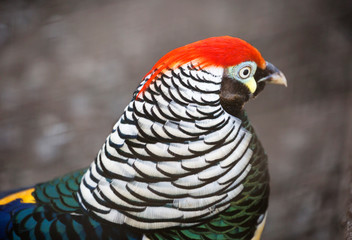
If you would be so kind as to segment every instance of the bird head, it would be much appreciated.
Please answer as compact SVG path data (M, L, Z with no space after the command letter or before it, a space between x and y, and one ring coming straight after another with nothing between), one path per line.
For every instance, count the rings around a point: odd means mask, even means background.
M263 90L266 83L270 83L279 84L287 86L286 79L282 72L278 70L275 66L264 60L259 51L248 43L238 38L227 36L213 37L195 42L176 49L168 53L159 60L145 77L146 81L137 95L137 99L158 76L170 69L175 69L185 64L190 63L196 68L203 69L211 68L222 69L222 75L221 86L219 94L221 104L227 112L234 114L242 109L244 104L250 99L258 95Z

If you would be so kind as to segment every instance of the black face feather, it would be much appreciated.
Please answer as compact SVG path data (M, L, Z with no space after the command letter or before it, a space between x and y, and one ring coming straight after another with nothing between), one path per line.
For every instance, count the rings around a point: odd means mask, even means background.
M222 80L220 94L220 102L224 110L230 114L235 115L236 115L242 110L244 103L248 101L251 95L251 94L248 88L242 83L232 78L228 77L229 76L225 73Z
M253 95L253 97L255 97L263 90L265 86L265 82L258 82L259 80L264 78L268 76L269 74L269 73L266 68L265 70L264 68L264 70L259 68L257 68L256 73L255 71L254 77L257 83L257 88Z

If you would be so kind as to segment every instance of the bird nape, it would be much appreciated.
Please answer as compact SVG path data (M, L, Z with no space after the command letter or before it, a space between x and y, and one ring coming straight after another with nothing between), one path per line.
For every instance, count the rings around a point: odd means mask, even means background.
M241 39L224 36L210 38L189 44L171 51L159 60L144 78L134 93L133 97L89 168L71 173L47 182L41 183L31 187L0 194L0 239L233 239L259 239L265 223L269 192L269 178L266 154L251 125L243 108L245 103L259 94L267 83L287 85L284 75L270 63L265 61L257 49Z

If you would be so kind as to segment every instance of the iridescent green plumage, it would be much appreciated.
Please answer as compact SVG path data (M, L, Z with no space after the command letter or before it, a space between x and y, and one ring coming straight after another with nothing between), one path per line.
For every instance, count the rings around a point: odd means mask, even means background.
M51 205L53 209L57 211L70 213L71 212L75 212L79 211L80 207L76 199L75 193L78 191L80 182L82 177L86 170L86 169L78 171L65 175L61 177L48 182L37 185L35 189L34 195L38 203Z
M10 239L130 239L140 239L142 234L137 231L131 231L129 227L123 226L113 226L110 224L98 222L89 216L80 206L77 200L76 196L82 176L86 170L80 170L55 179L51 181L36 185L33 194L37 203L31 204L25 204L24 209L16 210L12 212L12 222L7 227L7 237Z

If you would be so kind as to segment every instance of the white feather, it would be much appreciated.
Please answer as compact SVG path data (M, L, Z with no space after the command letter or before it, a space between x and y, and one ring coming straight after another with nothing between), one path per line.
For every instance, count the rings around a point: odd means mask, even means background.
M159 111L159 109L154 105L151 109L151 111L155 114L157 118L163 121L166 121L169 120L162 115L161 114Z
M160 87L160 91L163 92L164 95L170 99L172 99L172 98L169 93L169 87L168 87L163 84L161 84Z
M138 198L130 193L126 188L127 182L117 179L113 179L110 185L113 188L122 195L126 198L132 201L132 202L145 203L145 201L144 201L139 198ZM102 191L104 192L103 189Z
M223 114L218 117L214 119L210 119L198 120L196 122L196 126L198 126L202 128L210 128L210 129L219 124L223 123L228 119L227 115Z
M143 222L132 219L134 218L126 217L124 221L127 225L140 229L147 229L145 230L158 229L168 228L171 227L178 226L181 224L178 222Z
M133 181L134 182L128 182L127 184L127 188L131 191L138 195L148 199L152 201L153 200L170 200L170 199L159 195L151 191L150 190L147 183L145 183Z
M180 129L187 132L187 133L191 133L195 135L202 135L204 134L209 130L201 129L195 126L195 123L181 120L179 123L179 129Z
M188 144L188 149L191 151L199 153L204 152L209 150L214 146L205 143L203 140L199 140L197 141L190 141Z
M157 168L165 172L166 172L171 175L178 175L190 173L188 172L190 171L183 169L180 161L159 161L161 162L157 162Z
M131 111L125 110L126 119L131 120L129 121L133 121L133 112Z
M142 156L149 157L151 156L146 152L144 148L135 147L131 147L135 152Z
M204 156L201 156L197 157L189 159L183 159L181 164L182 164L183 167L189 169L194 169L194 170L203 168L209 165L210 163L206 161L205 160Z
M136 111L140 113L144 113L143 104L144 106L144 101L133 101L134 105L135 112Z
M196 81L190 80L189 82L192 87L195 88L199 89L206 92L212 92L218 90L220 90L220 85L218 84L214 84L210 82L206 82ZM199 71L190 71L189 74L193 76L195 78L202 80L202 78L198 75ZM219 96L217 93L217 97L219 98Z
M180 85L179 86L179 95L181 95L181 98L186 100L188 103L193 102L192 96L194 95L192 91L191 91L187 88L185 88L182 84Z
M197 105L189 104L191 105L186 106L186 112L195 119L200 118L202 118L206 116L206 115L203 114L197 111Z
M186 138L186 139L191 137L191 135L181 132L178 128L178 124L171 121L167 121L164 125L164 129L171 135L180 138Z
M198 103L205 103L203 99L202 98L202 94L196 93L192 95L192 100L196 101Z
M150 116L151 114L152 116L151 108L155 105L153 104L149 104L151 103L144 102L144 108Z
M180 156L185 157L190 157L194 156L194 153L190 152L188 148L186 147L189 145L182 143L170 143L169 147L169 151Z
M88 209L90 209L90 205L91 206L101 209L102 211L106 211L106 212L110 210L110 209L98 203L94 197L93 196L91 191L82 183L81 182L80 188L81 196L89 206L84 206ZM81 203L82 205L82 202Z
M219 85L221 83L224 70L224 68L220 67L208 67L203 70L205 70L209 73L207 73L203 71L197 71L197 75L201 78L204 78L210 81L215 84Z
M222 127L222 128L217 131L212 132L204 136L204 142L208 144L212 144L216 143L220 140L224 138L225 136L229 134L230 131L232 131L235 135L238 130L238 126L234 126L231 124L227 124Z
M240 175L240 176L237 177L234 182L233 182L229 185L225 188L227 189L230 189L241 183L245 178L248 174L251 168L251 164L248 164L246 168ZM229 192L228 190L227 192Z
M188 194L188 190L179 188L171 184L171 182L161 181L163 182L159 182L151 183L147 186L159 194L165 195L168 197L173 198L177 198L183 196L181 195L186 195Z
M95 212L96 215L110 222L116 223L119 224L123 224L125 220L125 215L124 215L118 211L114 209L110 209L109 213L105 214L103 214L99 212Z
M173 204L173 206L177 208L177 209L190 211L191 209L195 209L195 210L204 208L210 205L214 205L217 202L223 198L224 198L228 195L224 194L220 194L222 195L216 195L211 197L201 198L193 198L189 197L178 199L174 199Z
M115 124L113 127L113 132L116 131L116 130L119 125L121 121L121 117ZM127 107L126 106L125 111L127 111Z
M221 107L222 106L211 106L211 107L207 105L200 105L196 108L200 111L207 114L208 115L213 115L217 112L223 111Z
M143 94L143 99L147 100L152 101L152 96L149 91L144 91Z
M169 107L169 103L165 101L162 96L158 96L158 98L156 100L161 112L162 112L164 116L166 116L165 120L168 121L168 119L176 118L175 117L170 111L168 107ZM163 100L161 100L162 98Z
M149 136L154 136L153 132L152 134L151 128L154 122L148 119L143 117L139 117L137 121L138 126L142 129L143 132ZM142 136L139 132L138 135Z
M111 134L110 135L109 139L115 144L118 145L122 145L125 141L125 140L121 138L117 132L115 132Z
M101 190L101 194L102 194L108 199L115 204L116 204L120 206L129 208L134 209L138 211L145 209L145 207L143 207L131 204L125 201L119 197L114 193L110 187L110 183L108 182L104 179L102 179L99 183L99 189ZM125 188L123 191L124 192L126 192ZM115 190L119 191L121 190L117 189Z
M87 171L87 176L93 175L92 176L96 179L97 179L97 181L92 179L89 176L89 181L87 177L86 180L87 184L88 184L92 187L96 187L97 185L98 184L96 183L100 180L101 176L97 171L97 167L95 163L96 162L93 162L90 167Z
M184 106L182 106L179 104L173 101L171 101L169 105L169 107L173 113L174 113L182 118L189 119L191 118L186 114L186 110Z
M157 157L173 158L173 155L168 152L168 147L170 146L166 143L149 143L151 144L146 144L146 149L147 149L155 155L159 156Z
M224 188L222 187L224 186L218 185L220 184L215 181L213 182L211 182L201 187L194 189L192 189L188 190L188 192L189 196L194 197L198 197L196 198L207 196L213 194L214 194Z
M215 165L210 167L199 173L198 178L203 181L206 181L210 179L215 178L218 176L222 175L227 169L225 168L223 168L218 164Z
M221 167L225 168L229 166L231 164L239 159L244 153L247 149L252 135L248 133L244 132L243 133L245 134L241 142L237 148L232 152L230 156L229 156L224 160L220 162ZM237 143L240 139L242 135L239 134L236 138L234 142Z
M229 201L236 197L238 194L242 192L243 188L244 188L242 184L240 185L231 191L227 193L228 197L227 196L227 201Z
M171 89L170 90L174 100L177 99L177 101L179 101L184 104L187 105L189 102L183 100L179 93L178 94L178 90L174 88L176 87L178 88L180 86L173 86L175 87Z
M241 135L242 136L245 131L241 130L240 130L238 134L237 132L236 130L233 130L227 137L224 142L224 144L231 143L235 141L236 143L237 144L236 140L237 142L237 139L238 135ZM241 138L238 138L238 142L239 140Z
M109 154L116 157L120 157L120 156L117 152L115 148L111 147L109 143L109 139L106 141L106 144L104 143L105 144L104 146L103 144L102 150L106 151L104 149L105 146L106 146L106 149ZM111 136L111 135L108 137L109 138ZM124 159L124 157L121 158Z
M218 178L218 183L223 184L227 182L231 179L235 177L240 174L247 165L253 153L252 150L248 149L247 149L246 153L243 156L231 169L228 173L219 179Z
M174 185L183 187L192 188L194 189L199 187L199 185L203 185L205 182L200 180L197 175L193 174L191 175L187 175L189 176L182 177L174 181L173 180Z
M130 212L131 215L136 217L139 218L151 220L158 219L165 219L165 221L179 220L183 218L183 212L173 208L157 206L158 207L150 207L145 207L147 208L143 211L139 212Z
M174 85L173 84L171 80L172 73L171 72L171 71L167 71L163 74L165 75L162 77L161 81L163 81L167 84L166 85L170 86Z
M214 151L211 152L206 154L205 157L206 161L208 162L219 161L219 159L224 158L231 150L235 148L236 144L230 142L230 143L227 144L222 146Z
M91 171L89 168L86 173L87 174L85 178L86 183L91 187L94 188L97 186L97 183L91 179L89 175L90 175ZM95 170L96 166L94 163L94 166L91 166L92 170L94 168Z
M219 99L220 101L219 94L217 93L209 93L208 95L207 93L205 97L204 95L204 99L202 96L202 100L205 102L208 102L212 104L215 104L217 102L219 103L216 105L220 106L220 104Z
M123 152L124 152L129 155L133 155L133 154L128 147L126 143L125 143L118 149Z
M101 154L101 162L105 167L107 169L111 172L116 174L122 176L132 179L136 176L138 176L138 175L134 169L130 166L128 164L122 163L108 159L105 155L106 154Z
M165 131L163 127L164 125L158 122L154 122L152 126L151 127L156 133L159 136L165 139L170 139L170 140L173 138L171 137L165 133Z
M161 178L168 178L168 177L159 171L156 167L156 163L149 161L142 160L138 159L136 159L136 161L134 163L134 167L144 174L150 177Z

